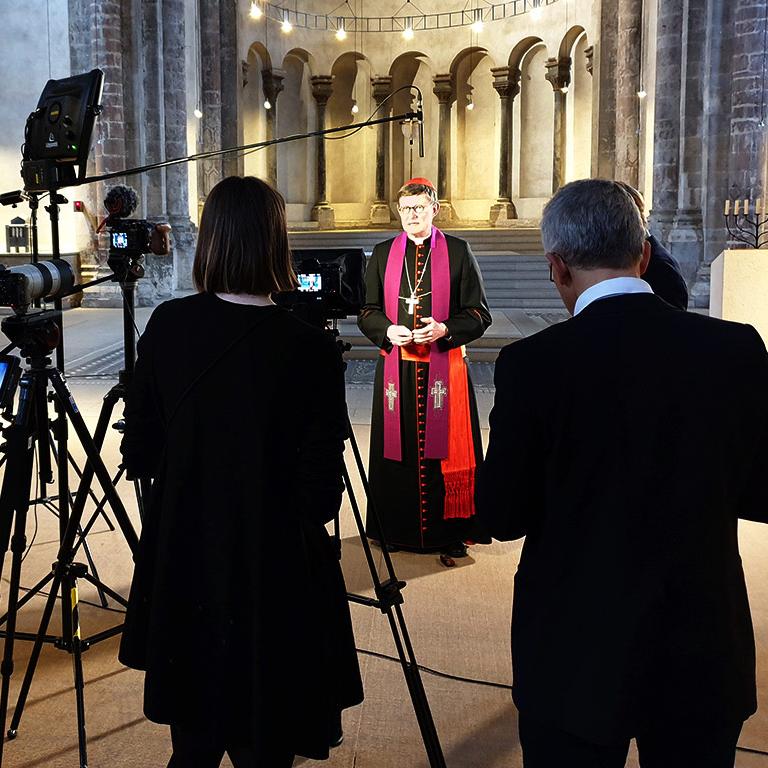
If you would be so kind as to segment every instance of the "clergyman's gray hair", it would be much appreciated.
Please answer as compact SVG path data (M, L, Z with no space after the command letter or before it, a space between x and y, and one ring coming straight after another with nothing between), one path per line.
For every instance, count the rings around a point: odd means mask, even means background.
M646 233L641 216L633 199L617 182L599 179L585 179L565 184L545 206L541 223L542 240L546 252L558 254L566 264L578 269L594 269L598 268L629 269L641 259Z

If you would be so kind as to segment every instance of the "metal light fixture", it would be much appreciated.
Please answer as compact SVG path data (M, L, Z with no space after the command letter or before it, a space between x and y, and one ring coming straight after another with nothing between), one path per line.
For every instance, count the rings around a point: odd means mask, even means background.
M250 4L250 12L249 14L252 19L258 20L263 16L263 12L259 3L255 0Z
M270 110L272 107L271 102L268 100L270 99L265 99L264 104L264 105L265 110Z
M414 38L413 21L413 17L406 17L405 22L405 26L402 33L402 37L406 40L410 41Z
M292 31L293 27L289 19L289 12L286 8L284 11L284 16L283 20L281 24L281 31L286 34L290 33Z
M346 33L344 18L342 17L338 17L337 26L337 30L335 36L337 40L342 41L347 38L347 31Z

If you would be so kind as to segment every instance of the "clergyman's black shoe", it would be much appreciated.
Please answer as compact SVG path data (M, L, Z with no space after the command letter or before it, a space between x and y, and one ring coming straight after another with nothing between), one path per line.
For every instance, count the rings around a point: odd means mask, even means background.
M462 542L455 542L442 550L442 553L452 558L462 558L468 556L468 550L466 545Z

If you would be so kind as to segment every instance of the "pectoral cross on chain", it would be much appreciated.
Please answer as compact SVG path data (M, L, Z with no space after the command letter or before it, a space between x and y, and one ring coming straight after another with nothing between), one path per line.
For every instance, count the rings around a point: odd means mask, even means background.
M388 382L387 388L385 392L385 396L388 401L388 410L392 413L395 409L395 401L398 396L395 386L394 382Z
M438 410L442 409L444 402L444 398L448 392L441 380L436 380L430 392L434 399L434 408Z
M414 294L409 297L405 297L401 296L400 299L405 301L408 307L408 314L413 316L416 307L420 302L420 297Z

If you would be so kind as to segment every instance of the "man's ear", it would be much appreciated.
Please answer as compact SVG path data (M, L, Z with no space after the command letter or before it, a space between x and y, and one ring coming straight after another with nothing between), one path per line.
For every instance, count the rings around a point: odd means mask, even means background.
M572 275L569 268L558 254L554 253L546 253L545 255L552 269L553 278L556 285L565 286L570 286L572 282Z
M641 259L639 265L639 273L641 277L647 270L649 265L651 254L651 245L650 240L646 239L643 244L643 249Z

